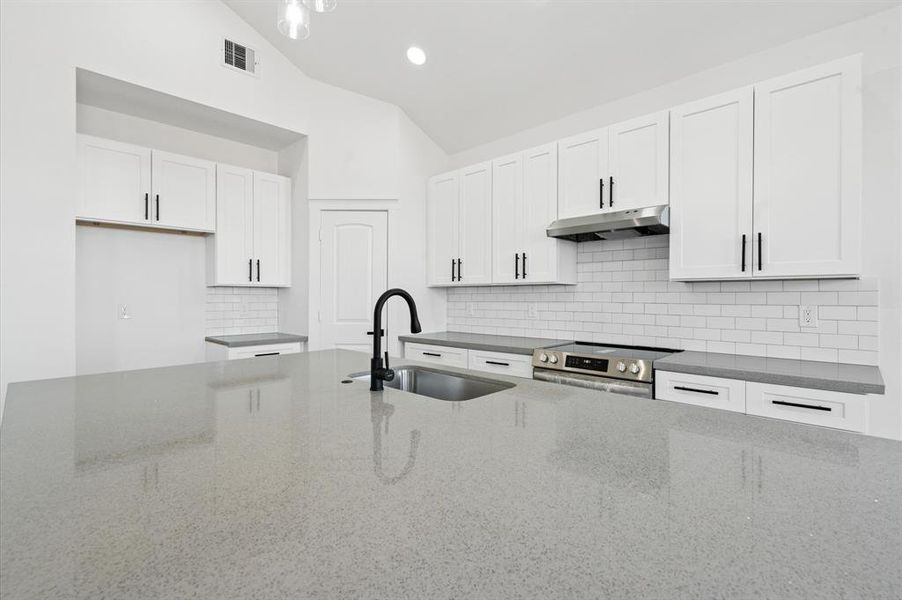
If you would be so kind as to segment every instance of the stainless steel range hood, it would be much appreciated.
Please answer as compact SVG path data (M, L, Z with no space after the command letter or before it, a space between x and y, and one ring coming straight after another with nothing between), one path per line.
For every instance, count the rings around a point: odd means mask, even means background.
M553 222L546 230L546 236L580 242L587 241L621 239L669 233L669 206L662 205L615 212L560 219Z

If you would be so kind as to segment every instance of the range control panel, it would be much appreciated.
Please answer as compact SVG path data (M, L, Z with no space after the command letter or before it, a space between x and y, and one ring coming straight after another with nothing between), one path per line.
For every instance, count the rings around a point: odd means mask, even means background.
M566 371L610 377L627 380L646 382L651 382L653 374L653 363L649 360L633 359L626 357L609 356L605 359L588 354L560 352L548 349L538 349L534 351L532 364L534 368L549 369L559 371Z
M608 372L609 361L606 359L602 359L591 357L585 357L574 355L567 355L565 361L565 367L587 370L602 372Z

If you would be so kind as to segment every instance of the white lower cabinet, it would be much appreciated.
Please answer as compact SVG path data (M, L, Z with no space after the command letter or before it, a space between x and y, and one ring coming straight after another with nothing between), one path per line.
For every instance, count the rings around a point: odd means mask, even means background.
M531 355L522 355L487 351L469 350L468 369L519 377L532 378L533 372Z
M746 412L746 382L730 379L661 371L656 371L655 376L655 398L660 399L681 402L694 405L740 412Z
M760 383L748 382L746 386L746 410L748 414L775 418L865 433L867 426L868 397L864 395Z
M663 371L655 371L655 398L713 408L717 408L754 415L858 432L866 432L868 415L868 396L834 391L804 388Z
M405 358L426 362L455 367L464 368L468 368L468 350L459 348L405 342L404 349L404 354Z
M302 342L298 342L235 347L230 347L220 344L206 342L206 357L207 361L230 360L298 353L304 351L306 345Z

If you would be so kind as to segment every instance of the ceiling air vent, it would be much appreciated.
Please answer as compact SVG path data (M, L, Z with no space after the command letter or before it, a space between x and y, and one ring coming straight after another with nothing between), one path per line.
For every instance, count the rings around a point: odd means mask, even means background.
M223 54L223 65L252 75L256 75L257 67L256 54L253 49L228 39L224 39Z

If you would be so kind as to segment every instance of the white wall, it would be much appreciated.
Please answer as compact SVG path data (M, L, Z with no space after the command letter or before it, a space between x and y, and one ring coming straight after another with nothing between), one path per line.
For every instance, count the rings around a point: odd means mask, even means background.
M205 242L202 236L85 226L78 226L76 233L76 373L83 374L162 366L203 361L207 291L205 284ZM126 305L131 319L118 319L118 305Z
M75 373L76 335L75 290L76 286L74 205L76 108L75 101L75 68L82 68L310 136L308 185L318 198L397 198L400 184L399 113L394 106L329 86L308 78L224 4L212 1L176 2L60 2L0 1L0 235L0 384L4 397L7 382ZM223 35L256 48L261 64L259 79L221 67L220 54Z
M902 60L902 7L892 9L705 71L632 96L578 113L454 155L450 159L451 167L458 167L486 160L574 134L746 85L851 54L863 53L863 99L864 149L862 225L864 233L863 252L863 277L876 281L879 288L880 333L879 362L887 387L885 401L872 404L872 431L877 434L902 439L902 277L902 178L900 174L902 139L902 93L900 67Z

